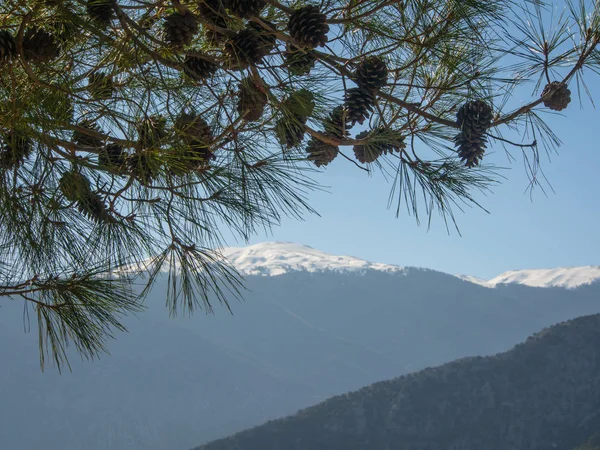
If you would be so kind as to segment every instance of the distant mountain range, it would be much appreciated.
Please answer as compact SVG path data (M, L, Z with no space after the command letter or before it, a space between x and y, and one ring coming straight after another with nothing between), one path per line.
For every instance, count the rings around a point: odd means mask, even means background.
M393 265L378 263L373 263L351 256L336 256L325 253L308 246L285 242L265 242L241 248L230 247L222 250L224 255L240 273L247 275L279 275L296 271L319 272L327 271L358 272L369 269L387 272L403 273L407 268ZM600 280L600 266L582 266L548 269L511 270L489 280L485 280L467 275L456 275L462 279L491 288L501 284L520 284L535 287L554 287L575 288L582 285L591 284ZM408 268L413 270L417 268Z
M424 450L551 450L572 450L600 429L600 315L593 315L560 324L535 335L509 351L495 356L467 358L391 380L377 383L353 393L338 396L296 414L197 448L197 450Z
M79 362L76 355L72 356L73 373L39 372L35 321L31 333L23 333L21 302L0 301L0 448L15 450L53 449L70 450L141 450L186 449L295 412L333 396L380 381L467 356L487 355L505 351L543 327L578 316L600 312L600 283L594 282L567 289L556 287L536 288L520 284L497 284L490 288L450 275L430 270L371 263L352 257L327 255L314 249L289 243L266 243L241 249L227 249L223 252L246 276L245 302L232 302L233 315L218 307L215 316L198 313L192 318L169 319L164 304L166 281L161 279L146 301L148 311L125 321L130 331L108 344L111 355L94 362Z

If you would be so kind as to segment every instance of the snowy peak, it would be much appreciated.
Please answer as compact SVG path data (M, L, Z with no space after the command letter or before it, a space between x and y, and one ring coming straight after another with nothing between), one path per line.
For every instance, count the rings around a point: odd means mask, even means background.
M584 285L600 280L600 266L582 266L580 267L573 267L550 269L539 269L508 271L490 280L486 283L491 287L501 284L511 284L516 283L536 287L560 287L572 289Z
M256 275L271 276L300 271L315 272L331 271L348 272L363 272L367 270L377 270L387 272L406 274L406 269L399 266L380 263L374 263L351 256L334 256L308 246L287 242L265 242L245 247L229 247L221 250L222 255L241 273L245 275ZM465 275L457 276L466 281L490 288L494 287L500 284L520 284L535 287L559 287L571 289L600 280L600 266L584 266L550 269L540 269L508 271L490 280L484 280L476 277Z
M264 242L246 247L230 247L222 249L222 253L239 272L245 275L279 275L296 271L321 272L329 270L347 272L361 272L368 269L389 272L402 272L404 268L397 266L371 262L350 256L336 256L325 253L308 246L287 242Z

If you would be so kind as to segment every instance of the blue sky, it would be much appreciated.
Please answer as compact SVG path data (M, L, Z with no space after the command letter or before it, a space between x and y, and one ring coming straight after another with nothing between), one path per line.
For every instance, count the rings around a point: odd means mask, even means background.
M528 181L518 148L513 153L518 159L511 164L499 144L488 150L485 160L508 169L502 173L508 179L493 189L493 194L477 197L490 214L475 208L467 208L464 213L457 212L457 220L463 237L453 230L448 233L442 219L435 217L430 229L424 224L417 226L413 217L404 214L396 219L394 210L386 208L391 185L378 173L368 176L343 158L338 158L323 171L312 178L329 187L329 193L315 192L310 194L310 202L322 216L307 216L304 222L287 219L269 235L262 233L252 238L250 243L272 240L289 241L308 245L329 253L350 255L373 261L402 265L424 267L456 274L468 274L488 279L508 270L586 265L600 265L600 182L598 176L600 165L600 139L597 133L600 122L600 113L586 100L580 109L575 86L571 86L573 101L562 115L549 116L549 122L564 143L557 154L542 157L543 169L556 193L546 188L547 196L538 188L531 194L527 191ZM229 238L228 245L245 245ZM597 76L591 76L591 83L598 83ZM350 157L351 147L343 150Z

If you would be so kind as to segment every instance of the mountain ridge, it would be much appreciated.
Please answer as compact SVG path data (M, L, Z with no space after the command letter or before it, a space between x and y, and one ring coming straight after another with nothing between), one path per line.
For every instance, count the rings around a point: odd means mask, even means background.
M244 247L225 247L219 251L242 275L276 276L295 271L318 272L330 271L343 272L363 272L367 270L373 270L404 275L409 270L432 270L418 267L371 262L357 257L345 255L332 255L309 246L289 242L273 241L268 241ZM528 269L507 271L489 280L467 275L452 275L467 281L489 288L493 288L501 284L520 284L535 287L558 287L571 289L584 285L591 284L600 280L600 266L578 266L547 269Z

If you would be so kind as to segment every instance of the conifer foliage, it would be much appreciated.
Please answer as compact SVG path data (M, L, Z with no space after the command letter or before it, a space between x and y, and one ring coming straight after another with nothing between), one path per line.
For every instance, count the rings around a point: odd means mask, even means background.
M283 216L299 217L312 210L305 193L315 186L309 172L347 163L347 170L381 170L394 176L398 205L406 203L413 214L422 206L452 219L452 204L475 202L473 194L495 181L493 148L521 152L535 184L540 145L552 151L561 143L546 120L568 120L571 92L599 71L600 3L589 0L572 0L551 27L553 5L531 0L417 0L399 1L359 0L295 1L287 0L5 0L0 3L0 207L0 296L19 298L35 310L41 336L42 356L63 364L68 341L86 357L95 357L112 331L121 329L119 315L139 309L140 301L162 270L182 278L166 292L172 313L211 307L209 292L223 303L240 293L240 279L217 252L225 225L244 240L258 230L277 225ZM147 289L139 296L133 294L132 281L142 269L149 273Z

